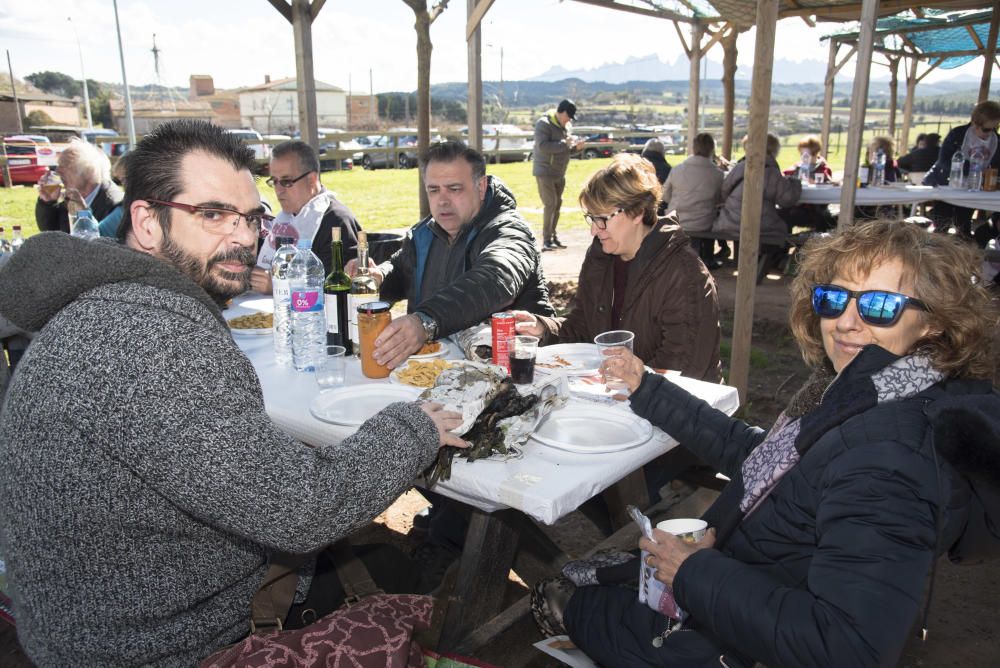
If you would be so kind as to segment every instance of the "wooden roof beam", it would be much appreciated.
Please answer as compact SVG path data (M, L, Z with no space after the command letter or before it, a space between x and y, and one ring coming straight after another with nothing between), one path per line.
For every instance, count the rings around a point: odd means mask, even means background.
M478 29L483 18L493 4L494 0L480 0L472 12L468 17L466 29L466 40L469 41L472 37L475 31Z
M617 3L612 0L573 0L573 1L614 10L623 11L649 17L660 18L675 21L679 21L687 23L695 23L696 19L664 9L648 9L626 5L622 5Z

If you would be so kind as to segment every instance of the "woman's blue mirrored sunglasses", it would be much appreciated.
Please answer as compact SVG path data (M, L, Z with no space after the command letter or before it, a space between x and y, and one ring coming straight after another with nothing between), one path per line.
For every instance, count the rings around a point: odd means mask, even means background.
M888 327L897 323L907 305L924 311L928 310L925 304L916 298L898 293L878 290L853 291L837 285L827 284L813 287L812 305L815 312L822 318L837 318L843 314L852 298L857 300L858 312L863 321L873 326Z

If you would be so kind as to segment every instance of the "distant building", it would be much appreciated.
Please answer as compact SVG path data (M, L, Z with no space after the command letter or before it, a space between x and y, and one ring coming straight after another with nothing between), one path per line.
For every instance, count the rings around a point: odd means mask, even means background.
M269 76L265 76L265 82L261 85L240 89L238 92L241 123L243 127L255 129L263 134L291 134L299 129L297 80L293 77L282 79L272 82ZM316 98L318 126L331 127L344 127L347 123L347 95L344 89L316 80Z
M81 103L77 100L39 92L17 92L17 106L11 93L0 93L0 131L6 134L15 134L18 130L18 118L24 119L29 114L35 111L45 112L51 120L49 124L82 127L84 123L84 117Z
M210 96L215 94L215 90L213 77L209 75L191 75L189 79L190 84L189 99L194 99L205 96Z
M346 124L348 129L372 129L376 128L378 124L377 102L373 95L364 95L348 94L348 119Z
M195 101L185 100L178 97L161 99L132 99L133 117L137 134L144 135L166 122L183 119L200 120L214 122L215 118L212 105L205 101L199 100ZM122 136L128 133L128 125L125 116L125 107L123 98L112 98L109 102L115 128Z
M240 128L242 124L240 116L239 101L237 91L229 91L215 89L213 77L209 75L191 75L188 97L189 101L198 101L207 103L211 106L214 123L227 128Z

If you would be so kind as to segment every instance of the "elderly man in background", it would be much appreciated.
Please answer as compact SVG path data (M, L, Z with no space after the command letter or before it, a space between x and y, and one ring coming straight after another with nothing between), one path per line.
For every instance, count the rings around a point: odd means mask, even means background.
M571 121L575 119L577 107L571 100L563 99L555 109L550 111L536 122L534 133L533 163L532 172L536 179L539 194L543 204L543 252L567 247L561 243L556 235L556 228L559 218L563 192L565 188L565 177L571 153L579 149L583 142L568 134L568 127Z
M661 198L667 212L674 211L677 221L686 233L694 233L710 231L718 215L718 207L721 202L721 191L724 175L712 160L715 147L714 139L710 133L699 133L693 141L694 153L671 170L664 184ZM714 260L714 241L693 239L692 244L708 267L714 267L719 264Z
M272 151L267 182L274 188L281 210L274 222L275 228L294 229L294 240L304 237L312 239L312 250L323 263L326 274L331 271L332 257L331 248L332 228L340 227L345 262L357 256L357 232L362 228L351 210L320 183L320 164L315 150L303 141L291 140L276 145ZM270 295L272 291L270 265L276 250L276 235L270 235L262 243L257 263L250 278L255 291Z
M58 158L57 171L63 183L63 188L51 194L40 188L35 210L35 219L40 231L61 231L69 233L70 229L68 210L68 203L72 202L78 209L90 209L95 220L101 221L123 200L122 190L112 182L110 176L111 168L109 159L98 147L80 139L73 139Z
M409 229L401 249L371 273L380 284L380 296L389 302L407 298L409 315L394 319L376 340L375 359L380 363L395 368L428 341L444 337L483 321L493 313L507 309L519 309L542 315L554 315L534 238L529 226L517 210L515 197L496 176L486 176L483 155L459 142L448 141L432 145L419 161L432 214ZM354 273L354 263L349 263L348 272Z

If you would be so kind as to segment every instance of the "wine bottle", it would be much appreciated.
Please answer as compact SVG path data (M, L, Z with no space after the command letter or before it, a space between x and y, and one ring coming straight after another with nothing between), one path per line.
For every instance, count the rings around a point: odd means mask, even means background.
M864 161L858 172L858 187L864 188L868 186L871 172L871 164L868 155L866 154Z
M324 304L326 312L327 336L327 345L339 345L344 347L347 355L352 354L352 344L350 338L348 311L348 299L351 288L351 280L344 270L342 232L340 226L336 226L331 229L332 238L331 245L331 270L324 282Z
M368 248L367 233L363 230L358 232L358 245L357 270L351 281L347 307L349 323L350 338L355 355L360 351L358 332L358 306L379 300L379 291L377 282L371 274L368 265Z

